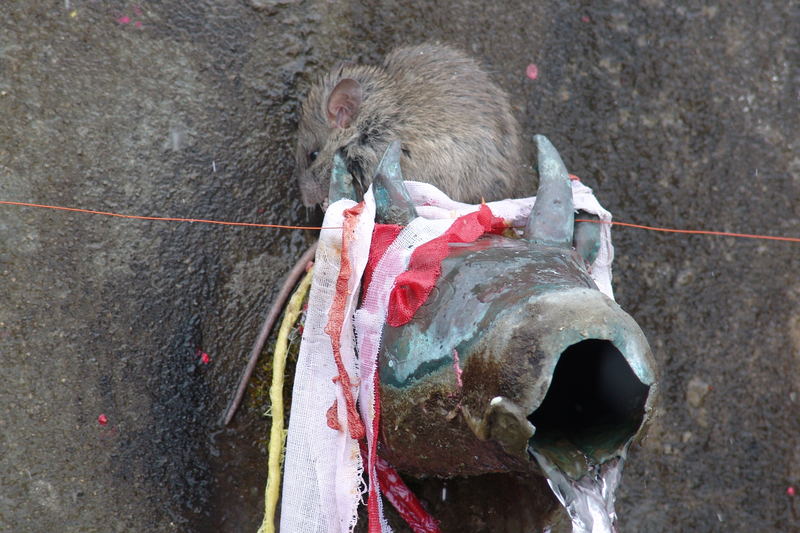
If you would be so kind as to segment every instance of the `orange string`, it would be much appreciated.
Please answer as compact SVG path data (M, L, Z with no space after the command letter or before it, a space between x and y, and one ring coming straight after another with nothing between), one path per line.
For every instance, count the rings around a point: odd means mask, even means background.
M702 230L692 230L678 229L655 227L615 221L609 222L598 220L576 219L575 222L588 222L643 229L653 231L674 233L687 234L696 234L758 239L794 242L800 242L800 238L775 236L748 234Z
M342 229L337 227L325 227L299 226L237 222L218 221L214 220L189 218L165 217L158 217L120 214L109 212L84 209L28 203L21 202L5 201L0 200L0 204L30 207L44 208L58 210L102 215L130 219L160 221L189 222L193 222L222 225L268 228L308 230L335 229Z
M192 222L231 226L286 229L309 230L334 229L342 229L338 227L301 226L221 221L204 219L169 217L159 217L121 214L103 211L30 203L0 200L0 204L5 205L31 207L102 215L128 219L181 222ZM657 227L621 222L616 221L608 222L598 220L576 219L575 222L589 222L641 229L652 231L672 233L708 235L792 242L800 242L800 238L715 231L703 230L692 230Z

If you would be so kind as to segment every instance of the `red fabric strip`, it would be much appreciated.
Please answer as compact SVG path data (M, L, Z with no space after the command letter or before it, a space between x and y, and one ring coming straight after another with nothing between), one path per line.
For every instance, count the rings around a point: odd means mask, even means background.
M382 459L375 454L374 459L370 459L371 467L370 478L376 476L376 483L380 484L381 491L403 519L411 528L414 533L441 533L437 520L427 512L420 501L407 486L397 472L386 460ZM377 491L371 487L369 498L374 498L375 505L374 510L368 505L369 533L380 533L380 522L377 507ZM367 455L365 441L361 441L361 455Z
M377 453L381 408L379 375L376 369L374 376L374 410L372 424L372 437L368 443L362 442L362 455L367 457L367 470L369 481L367 504L369 533L381 533L379 502L380 492L384 493L388 501L396 508L398 512L415 533L440 533L437 522L425 510L413 494L405 485L397 473L385 461L378 458ZM369 256L363 279L364 295L369 287L375 269L386 250L404 228L398 225L376 224L373 234Z
M375 223L369 253L368 261L362 279L363 295L366 295L366 290L371 282L373 273L379 261L383 256L386 250L396 238L402 230L403 226L387 224L379 224Z
M507 226L503 219L494 216L488 206L483 203L478 211L459 217L444 234L416 248L412 254L407 271L398 276L390 296L387 323L394 327L398 327L410 321L414 314L424 303L427 299L441 273L441 262L449 253L449 243L472 243L485 233L502 233Z
M344 217L342 233L342 244L340 269L336 284L336 290L329 313L329 320L324 330L331 339L333 353L338 372L334 380L339 382L341 386L346 405L348 425L352 439L362 439L365 435L365 428L357 411L352 392L352 384L341 357L341 335L345 318L345 309L348 293L348 282L352 274L349 251L351 242L353 238L358 218L364 207L364 201L349 209L344 211ZM338 419L335 425L331 425L331 415L336 413L334 404L327 413L328 425L333 429L339 429Z
M441 533L438 523L424 508L421 503L405 484L395 469L384 460L377 457L377 473L381 487L387 499L409 525L415 533Z
M381 533L381 528L378 497L379 499L379 479L376 470L378 437L380 425L380 381L377 367L374 376L374 409L372 425L372 437L369 443L368 464L369 487L368 502L368 527L369 533ZM404 520L408 521L404 515Z
M368 518L368 533L381 533L381 526L379 508L379 483L376 470L377 450L377 441L380 424L380 404L379 375L376 368L374 376L374 409L372 425L372 437L366 446L362 446L362 455L367 456L367 470L369 481L369 489L367 502ZM363 278L363 294L366 294L372 280L373 273L386 250L404 228L398 225L376 224L373 233L368 259Z

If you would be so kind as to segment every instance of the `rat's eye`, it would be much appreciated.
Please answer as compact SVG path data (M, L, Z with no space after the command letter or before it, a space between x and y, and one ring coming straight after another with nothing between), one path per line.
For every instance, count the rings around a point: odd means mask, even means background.
M319 152L317 151L312 151L308 153L308 158L309 162L313 162L317 159Z

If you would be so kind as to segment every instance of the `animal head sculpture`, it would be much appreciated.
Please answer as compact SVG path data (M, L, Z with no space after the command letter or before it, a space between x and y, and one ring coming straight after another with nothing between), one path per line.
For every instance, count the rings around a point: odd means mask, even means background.
M385 326L380 357L381 425L381 455L401 471L418 476L452 477L501 472L541 473L531 451L544 454L576 480L591 464L598 465L621 455L630 441L642 431L653 405L656 388L655 365L645 336L635 321L597 287L585 267L596 257L599 239L598 224L576 223L568 174L556 150L545 137L538 136L540 186L533 210L521 238L488 234L472 244L452 245L433 292L409 322L399 327ZM389 147L373 181L377 218L382 223L407 224L417 215L400 175L398 142ZM330 198L355 197L343 165L335 163Z

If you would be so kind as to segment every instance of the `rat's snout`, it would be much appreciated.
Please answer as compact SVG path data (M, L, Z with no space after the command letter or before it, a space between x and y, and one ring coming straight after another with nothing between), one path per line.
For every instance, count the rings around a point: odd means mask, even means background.
M306 169L306 171L296 171L295 176L300 188L302 202L307 207L312 207L323 204L327 200L328 194L328 189L327 184L318 179L310 169Z

